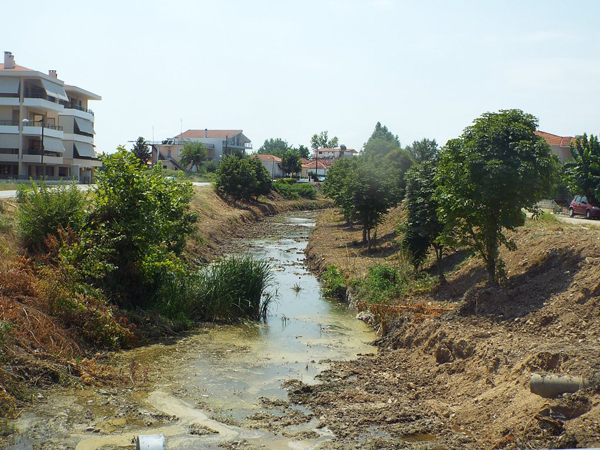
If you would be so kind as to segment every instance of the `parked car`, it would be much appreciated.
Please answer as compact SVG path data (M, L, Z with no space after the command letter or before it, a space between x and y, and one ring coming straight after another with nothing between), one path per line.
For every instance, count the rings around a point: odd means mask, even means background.
M576 215L583 215L589 219L596 218L600 218L600 204L595 199L586 197L585 195L576 195L570 204L569 209L569 216L572 217Z

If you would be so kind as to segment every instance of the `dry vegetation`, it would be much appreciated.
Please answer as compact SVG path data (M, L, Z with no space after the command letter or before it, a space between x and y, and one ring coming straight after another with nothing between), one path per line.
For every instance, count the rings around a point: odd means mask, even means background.
M290 391L291 398L309 405L323 425L333 430L338 438L331 448L398 448L491 449L564 448L596 446L600 440L600 395L592 389L548 400L532 394L528 388L531 373L569 374L594 379L600 370L600 228L571 226L551 221L546 223L531 222L511 235L519 247L515 252L502 251L509 277L501 287L489 287L483 262L461 251L453 252L445 260L450 286L411 292L376 311L382 316L393 309L394 323L380 339L378 355L337 364L322 376L323 384L316 386L296 385ZM313 266L320 270L333 263L354 276L364 274L368 265L384 261L395 264L392 240L386 241L380 254L364 255L352 243L357 237L356 230L349 229L334 212L327 211L322 214L308 251ZM391 230L396 219L389 217L386 229Z

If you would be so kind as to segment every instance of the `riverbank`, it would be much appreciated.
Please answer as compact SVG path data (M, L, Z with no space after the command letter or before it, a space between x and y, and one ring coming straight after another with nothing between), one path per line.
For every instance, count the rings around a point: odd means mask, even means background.
M0 249L3 259L0 275L0 344L3 350L1 357L3 369L0 373L0 417L13 417L19 414L20 407L32 402L39 389L57 385L86 384L110 385L128 383L140 373L134 368L112 367L105 365L105 357L110 354L84 343L82 336L52 315L48 308L41 300L39 282L22 268L20 256L23 251L20 246L15 224L16 202L12 199L2 201L0 211ZM259 202L239 202L233 205L218 196L211 187L196 187L191 207L199 216L199 226L195 237L187 242L186 254L189 259L211 260L223 254L225 245L236 236L242 236L246 227L264 217L284 211L327 207L330 203L325 200L284 200L275 194ZM168 324L156 315L135 311L137 322L131 330L136 331L138 339L161 339L168 330ZM0 437L12 431L0 423ZM131 318L113 310L128 323Z
M320 425L332 430L337 437L327 448L355 448L502 449L594 447L600 443L600 395L591 389L546 400L530 392L529 380L532 373L565 374L597 379L600 367L600 231L591 227L577 227L551 222L531 222L511 235L519 248L514 252L502 251L509 278L501 288L490 288L486 283L486 275L482 262L462 252L454 252L445 259L449 286L411 293L408 298L396 299L396 303L409 304L442 305L453 310L440 317L407 314L400 317L379 340L379 354L352 361L335 363L332 368L321 375L322 383L314 386L298 383L290 389L290 398L309 406L320 419ZM328 209L321 214L307 250L312 269L322 272L328 265L335 265L350 279L363 276L371 265L385 262L392 265L396 256L392 233L400 211L393 212L380 229L383 247L371 256L356 244L360 231L347 226L338 214Z

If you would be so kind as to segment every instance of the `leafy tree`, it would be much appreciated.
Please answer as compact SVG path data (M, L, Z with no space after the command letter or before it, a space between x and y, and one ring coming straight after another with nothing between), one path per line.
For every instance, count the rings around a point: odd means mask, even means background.
M430 246L434 248L440 281L445 282L445 278L442 270L441 263L443 252L443 244L438 239L443 231L443 225L437 216L438 203L435 197L435 185L432 181L435 179L436 167L432 161L426 161L421 164L413 165L406 175L407 182L406 195L406 203L407 217L400 227L404 234L400 244L407 252L413 265L417 271L425 259Z
M355 211L351 189L352 185L352 180L355 174L356 166L358 162L358 158L342 158L337 161L328 171L324 182L322 186L323 193L334 201L334 204L339 208L348 223L352 223L355 219Z
M300 153L296 150L289 150L284 153L282 160L282 167L283 171L286 175L289 174L296 174L300 172L302 164L300 160Z
M230 196L236 200L256 198L260 195L267 195L271 188L271 182L269 174L260 161L254 158L240 158L237 156L233 155L224 158L221 162L216 172L216 181L215 186L218 191Z
M284 140L280 138L271 138L264 141L263 145L258 149L257 154L267 154L276 156L282 158L285 153L291 148L288 143Z
M150 161L152 157L150 147L144 138L140 136L135 142L132 149L132 153L137 157L142 165L146 166L149 161Z
M207 149L202 142L188 142L185 143L180 156L180 163L181 167L186 168L190 167L190 171L194 171L194 167L198 171L207 158Z
M336 137L329 139L328 135L328 131L323 131L318 134L314 134L311 138L311 147L314 151L319 148L334 148L338 146L338 138Z
M503 272L503 265L499 257L499 247L504 243L510 250L515 248L514 243L506 238L503 230L523 225L525 218L522 208L532 208L548 191L557 172L556 160L545 141L534 134L538 124L535 117L520 110L513 109L484 114L471 126L466 128L461 136L448 142L442 151L435 179L439 204L439 216L449 230L456 230L460 242L474 249L484 259L490 282L497 283ZM452 242L452 235L445 233L445 242Z
M296 150L298 151L301 158L308 159L310 158L310 149L307 147L303 145L299 145L297 149Z
M600 145L598 136L583 134L583 136L575 138L575 142L570 143L571 152L573 159L564 164L564 173L568 188L574 194L584 194L589 197L593 197L600 198Z
M383 157L382 164L388 166L387 168L391 171L393 177L396 181L397 190L396 192L399 196L399 201L403 198L406 187L405 175L410 168L415 162L410 153L406 149L397 148Z
M82 233L82 242L78 252L81 265L89 266L88 275L95 278L97 283L123 306L134 306L147 304L166 275L181 270L180 255L183 249L186 237L193 231L197 216L189 211L193 190L190 182L173 182L163 177L159 167L149 171L142 169L137 158L123 147L119 147L117 153L103 156L103 169L97 179L97 186L93 193L94 201L93 211Z
M411 155L417 163L422 163L426 161L434 160L437 156L439 149L436 141L425 138L420 141L414 141L412 145L405 148Z
M384 156L392 151L401 147L398 137L390 132L386 126L382 126L378 121L373 132L363 147L363 153L366 155L371 155Z

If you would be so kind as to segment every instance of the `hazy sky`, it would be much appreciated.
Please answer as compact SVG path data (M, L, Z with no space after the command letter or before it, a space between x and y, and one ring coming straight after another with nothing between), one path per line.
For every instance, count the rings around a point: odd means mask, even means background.
M56 68L60 79L101 95L104 99L91 105L96 114L96 144L99 152L110 151L140 136L156 140L173 136L186 129L243 129L257 150L267 138L280 137L295 145L309 145L311 134L327 130L350 148L360 149L379 120L400 138L403 146L423 137L436 138L441 145L458 134L483 112L516 107L538 116L541 130L560 135L599 133L600 69L600 1L454 0L441 1L361 0L225 0L203 1L181 0L5 1L1 5L0 50L12 51L18 64L41 72Z

